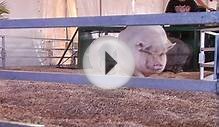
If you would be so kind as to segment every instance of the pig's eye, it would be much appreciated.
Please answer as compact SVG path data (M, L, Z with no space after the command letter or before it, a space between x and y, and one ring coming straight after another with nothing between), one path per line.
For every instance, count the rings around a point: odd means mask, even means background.
M150 51L146 50L144 50L144 52L151 55L152 53Z

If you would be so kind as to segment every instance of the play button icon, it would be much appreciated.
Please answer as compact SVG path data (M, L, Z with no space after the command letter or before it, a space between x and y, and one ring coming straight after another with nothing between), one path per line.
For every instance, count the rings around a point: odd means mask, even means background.
M112 67L113 69L117 63L106 51L105 53L105 75L107 75L108 74L111 69L112 71Z
M115 89L120 87L124 85L128 82L130 78L133 74L135 65L133 55L130 49L125 43L120 41L118 38L110 36L103 36L93 41L86 51L83 58L83 69L87 77L92 84L101 88L106 89Z

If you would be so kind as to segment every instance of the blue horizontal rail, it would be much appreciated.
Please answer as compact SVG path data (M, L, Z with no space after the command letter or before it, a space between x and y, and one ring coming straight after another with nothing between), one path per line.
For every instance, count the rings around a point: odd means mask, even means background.
M30 124L17 122L5 121L0 120L0 127L46 127L43 125Z
M9 29L28 28L47 28L68 27L79 27L106 26L111 26L142 25L170 25L199 24L212 24L219 23L219 12L191 12L189 13L175 13L155 14L133 15L110 16L104 16L82 17L60 18L35 19L12 19L0 20L0 29Z
M161 89L172 90L191 91L195 91L212 92L216 93L216 81L208 81L192 80L188 80L168 79L162 79L142 78L134 77L130 79L130 80L125 86L125 87L138 88L150 88ZM11 71L4 70L0 71L0 79L15 80L20 80L39 81L48 82L67 83L83 85L92 85L89 81L85 75L78 74L64 73L55 73L35 72L15 71ZM120 77L114 77L117 78L122 78Z
M60 18L36 19L18 19L0 20L0 29L12 29L35 28L50 28L73 27L100 27L115 26L138 25L182 25L205 24L219 24L219 12L192 12L190 13L175 13L157 14L133 15L111 16L104 16L82 17ZM126 86L130 87L145 88L171 89L180 90L199 91L216 92L217 88L217 81L207 81L185 80L159 79L141 78L132 78ZM41 81L52 82L72 83L77 84L86 85L91 83L88 80L85 75L68 74L50 73L25 72L6 71L0 71L0 79L23 80Z

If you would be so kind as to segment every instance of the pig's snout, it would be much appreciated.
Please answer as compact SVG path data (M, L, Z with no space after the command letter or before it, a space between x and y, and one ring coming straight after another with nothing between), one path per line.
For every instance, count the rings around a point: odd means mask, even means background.
M161 64L154 64L153 68L155 69L153 70L162 70L163 69L163 65Z

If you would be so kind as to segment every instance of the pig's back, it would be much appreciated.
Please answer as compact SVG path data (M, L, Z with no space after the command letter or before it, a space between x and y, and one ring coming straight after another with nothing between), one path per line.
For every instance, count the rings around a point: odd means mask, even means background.
M147 41L147 39L151 40L153 39L157 39L159 37L163 37L159 39L162 40L162 38L166 38L166 34L164 30L161 26L157 25L154 26L128 26L125 30L121 31L119 35L119 39L124 42L130 44L128 45L133 45L140 41ZM164 40L163 42L165 42ZM150 43L149 41L148 43ZM158 36L159 35L161 36Z

